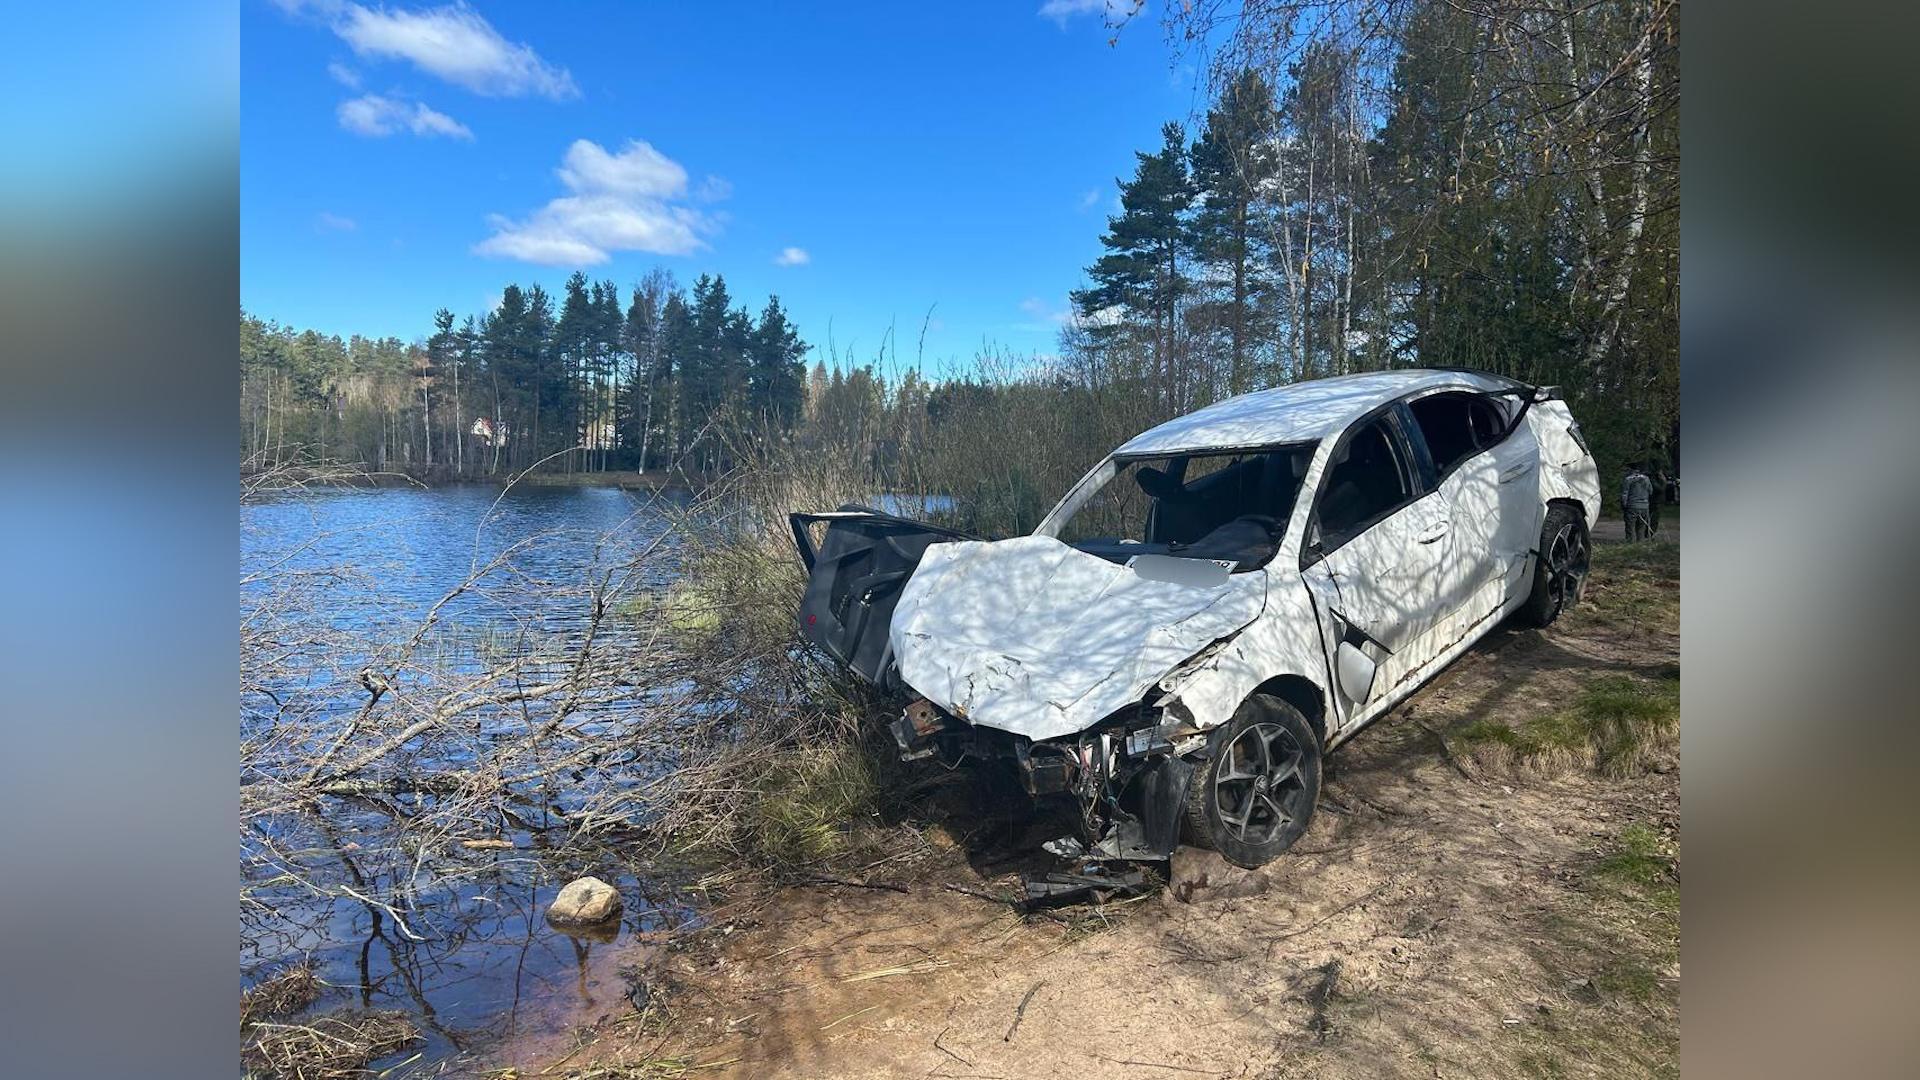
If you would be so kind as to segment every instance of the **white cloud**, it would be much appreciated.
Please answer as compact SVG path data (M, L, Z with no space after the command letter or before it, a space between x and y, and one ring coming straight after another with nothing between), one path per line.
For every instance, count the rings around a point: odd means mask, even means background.
M420 103L412 103L392 98L369 94L343 102L336 111L341 127L356 134L372 137L385 137L404 130L421 137L445 137L467 140L474 139L471 130L457 121Z
M336 61L328 63L327 70L329 76L342 85L353 90L359 90L362 84L361 79L357 71Z
M1046 0L1038 10L1038 15L1051 19L1064 28L1071 19L1082 15L1100 14L1103 18L1103 23L1110 26L1116 26L1130 17L1137 15L1145 8L1144 0Z
M1100 193L1098 189L1090 189L1081 195L1079 201L1079 210L1083 212L1093 208L1099 201Z
M720 177L709 174L704 177L693 193L693 198L698 201L705 202L723 201L732 195L732 184Z
M619 154L611 154L596 143L581 138L570 146L556 174L567 187L576 191L598 191L610 194L656 198L669 198L683 194L687 184L687 171L643 141L631 140Z
M584 138L571 144L555 174L572 194L558 197L520 221L498 214L487 217L494 234L472 248L477 254L510 258L551 266L587 266L607 262L615 251L639 251L665 255L686 255L704 246L702 236L717 228L713 218L684 204L688 174L683 167L641 140L630 140L617 155Z
M807 265L810 261L810 254L802 248L789 246L784 248L774 259L776 265L787 267Z
M326 211L322 211L316 217L316 228L322 231L339 231L343 232L358 231L358 223L352 218Z
M514 97L536 95L560 101L577 97L581 94L568 69L549 64L528 44L507 41L484 17L462 2L418 10L372 8L340 0L275 0L289 14L313 13L362 58L403 60L432 75L485 96Z

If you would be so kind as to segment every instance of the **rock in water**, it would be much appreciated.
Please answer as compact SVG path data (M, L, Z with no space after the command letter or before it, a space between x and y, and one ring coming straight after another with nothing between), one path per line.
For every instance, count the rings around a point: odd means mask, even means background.
M581 925L602 923L618 916L622 908L621 896L616 889L595 877L588 876L576 879L561 889L547 911L549 920L558 923Z

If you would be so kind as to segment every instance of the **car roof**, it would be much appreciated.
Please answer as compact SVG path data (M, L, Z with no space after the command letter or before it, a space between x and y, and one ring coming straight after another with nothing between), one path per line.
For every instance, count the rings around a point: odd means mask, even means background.
M1525 385L1491 373L1438 369L1397 369L1299 382L1233 397L1159 425L1129 440L1114 454L1128 456L1315 441L1337 434L1372 409L1405 395L1430 388L1451 387L1484 391L1513 389Z

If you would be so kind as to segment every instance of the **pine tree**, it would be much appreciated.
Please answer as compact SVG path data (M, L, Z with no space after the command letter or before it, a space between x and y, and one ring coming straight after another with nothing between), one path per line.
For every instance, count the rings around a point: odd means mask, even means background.
M671 437L662 443L671 446L674 458L683 460L691 449L698 420L688 409L694 404L691 386L699 377L694 368L698 362L691 306L684 294L677 290L670 294L663 308L661 331L662 364L671 372L671 381L664 396L671 401Z
M431 464L431 409L427 391L429 378L444 373L453 379L457 398L457 359L455 352L454 315L449 309L441 308L435 312L433 324L436 330L428 339L426 351L426 363L423 373L422 388L423 411L422 424L429 431L428 447L428 463Z
M1269 340L1271 327L1270 228L1264 217L1277 167L1274 102L1271 90L1256 71L1243 71L1224 88L1191 152L1193 184L1197 195L1192 227L1196 257L1230 283L1219 321L1224 322L1229 336L1226 392L1237 395L1253 388L1253 365L1249 355L1259 341Z
M632 358L633 374L629 386L623 424L623 438L631 438L637 447L637 470L644 472L655 423L654 406L657 385L656 365L659 357L660 321L659 298L643 284L633 288L623 327L624 347Z
M747 406L752 413L768 421L774 430L789 431L800 418L804 402L805 354L810 347L803 342L776 297L770 297L752 334L748 375Z
M1149 376L1164 408L1178 408L1185 398L1178 384L1181 364L1176 360L1178 320L1181 302L1189 285L1185 267L1192 248L1186 220L1193 198L1182 127L1172 122L1162 128L1163 146L1156 154L1139 153L1134 179L1120 183L1121 213L1111 219L1101 242L1107 251L1089 271L1094 286L1072 293L1079 316L1093 328L1096 345L1111 346L1132 326L1151 325Z

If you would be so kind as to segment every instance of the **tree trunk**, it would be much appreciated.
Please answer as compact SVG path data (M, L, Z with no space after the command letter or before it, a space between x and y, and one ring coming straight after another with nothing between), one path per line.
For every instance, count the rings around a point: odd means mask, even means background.
M1247 207L1243 202L1235 208L1234 231L1235 254L1234 265L1234 292L1233 315L1231 324L1232 352L1229 382L1230 394L1237 395L1247 391L1245 360L1245 332L1247 297L1246 270L1248 244Z
M1614 256L1611 274L1601 295L1602 309L1598 331L1590 338L1584 360L1587 373L1597 372L1618 335L1648 208L1651 173L1650 119L1652 104L1653 60L1652 36L1654 31L1649 11L1640 41L1632 78L1635 97L1635 126L1632 137L1634 149L1629 184L1628 214L1620 247ZM1598 206L1599 180L1596 171L1588 170L1589 191Z
M457 359L453 366L453 399L455 414L455 454L454 469L456 476L464 475L464 432L459 383L459 372L460 364Z

